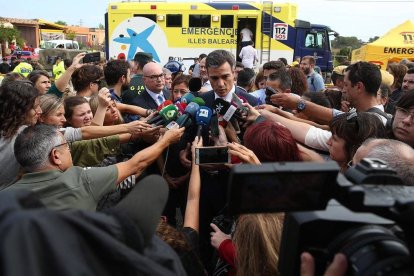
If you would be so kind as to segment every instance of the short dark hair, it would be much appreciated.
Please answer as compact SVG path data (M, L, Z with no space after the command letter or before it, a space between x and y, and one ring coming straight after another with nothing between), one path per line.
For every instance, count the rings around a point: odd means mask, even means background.
M105 66L104 70L104 74L106 82L108 85L112 86L118 83L119 79L123 76L127 76L130 66L129 62L128 62L124 60L113 60L109 62Z
M369 138L387 138L387 132L385 127L383 123L378 114L374 113L366 112L359 112L352 117L352 113L344 113L337 116L333 118L329 125L332 133L345 140L345 144L344 146L348 161L351 160L356 151L365 140Z
M412 107L414 107L414 90L403 92L401 97L396 104L397 107L400 107L405 109L409 109Z
M278 60L283 62L286 67L288 64L287 59L282 57L283 58L279 58Z
M353 88L358 82L362 82L365 86L365 90L372 96L376 96L381 84L382 80L381 72L377 66L371 63L361 61L350 65L346 68L346 72L349 72L348 76Z
M87 88L91 82L96 81L102 78L103 74L102 70L99 66L90 64L87 64L75 70L72 76L72 82L75 90L79 92Z
M310 98L309 99L312 103L329 108L332 108L330 101L325 93L317 93L311 92L307 92L302 95L302 97Z
M285 67L284 63L281 61L268 61L270 62L266 62L263 66L263 69L266 70L275 70L284 69Z
M236 67L243 68L245 68L244 64L241 62L237 61L236 63Z
M305 56L301 58L303 59L302 60L306 59L308 60L310 65L315 65L316 63L316 61L314 57L312 56Z
M244 88L253 83L255 79L255 71L249 68L245 68L239 72L237 80L237 85Z
M291 89L292 85L292 80L290 74L284 69L280 69L275 72L274 72L269 75L268 80L274 81L279 80L280 84L280 88L284 90L289 89Z
M414 68L411 68L407 70L406 74L414 74Z
M215 50L208 55L206 59L206 67L207 69L211 67L219 67L227 62L233 70L235 67L235 59L232 53L228 51L224 50Z

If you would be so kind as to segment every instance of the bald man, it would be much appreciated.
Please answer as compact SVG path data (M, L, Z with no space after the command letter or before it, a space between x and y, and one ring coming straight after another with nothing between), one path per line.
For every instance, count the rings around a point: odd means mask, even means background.
M159 64L152 62L146 64L143 68L143 78L145 89L133 100L133 104L141 107L147 109L155 109L166 100L170 98L170 94L166 88L165 90L165 77L162 68Z

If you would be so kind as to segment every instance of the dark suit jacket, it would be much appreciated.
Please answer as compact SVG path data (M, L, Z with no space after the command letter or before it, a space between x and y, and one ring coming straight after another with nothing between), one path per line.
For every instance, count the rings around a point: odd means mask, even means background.
M235 92L237 96L242 97L246 99L250 105L255 106L259 103L258 102L257 98L244 91L238 87L236 86ZM210 91L205 93L199 93L199 95L198 96L202 98L205 101L206 105L207 106L213 109L214 109L215 94L213 90Z
M157 109L158 105L157 104L152 97L151 97L146 89L146 87L140 94L133 99L132 104L146 109ZM164 88L163 93L165 100L170 99L170 94L168 90Z

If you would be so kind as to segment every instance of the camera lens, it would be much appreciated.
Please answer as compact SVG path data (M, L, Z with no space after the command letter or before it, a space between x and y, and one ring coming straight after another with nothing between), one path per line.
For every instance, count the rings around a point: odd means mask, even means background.
M374 225L370 225L351 229L339 235L335 240L331 242L328 248L329 255L333 257L335 253L340 252L346 255L348 262L348 271L347 275L413 275L411 268L409 251L403 242L394 235L392 231L383 227Z

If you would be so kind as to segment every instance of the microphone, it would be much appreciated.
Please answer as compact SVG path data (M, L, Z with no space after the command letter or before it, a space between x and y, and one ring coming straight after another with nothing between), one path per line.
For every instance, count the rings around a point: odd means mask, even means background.
M204 100L200 97L195 97L193 100L193 102L197 103L199 106L205 106L206 104Z
M178 108L174 105L169 105L165 107L159 112L162 118L162 119L156 123L154 124L157 126L162 125L166 125L170 122L176 119L178 115Z
M192 123L193 123L191 118L185 116L185 115L181 115L177 118L176 122L179 126L181 125L187 128L188 127L192 125ZM185 122L183 121L186 120Z
M242 99L238 97L236 93L233 93L232 96L232 102L234 102L236 104L237 108L241 110L241 112L246 113L248 112L248 108L244 106L243 105L244 102L247 102L247 100L243 98L244 100L245 101L240 100Z
M235 114L237 116L236 112L237 108L226 101L220 98L217 98L214 103L214 108L216 113L220 115L228 123Z
M159 111L166 106L171 105L169 104L173 104L174 103L170 100L165 100L163 103L158 106L157 110Z
M181 116L181 114L184 114L186 106L187 106L187 104L179 102L176 102L174 105L176 106Z
M179 117L183 116L183 118L180 124L179 125L180 128L184 126L187 122L189 118L195 118L197 112L199 108L200 108L198 104L192 102L190 103L189 103L185 109L185 110L184 114Z
M166 106L165 106L159 111L158 112L159 114L155 116L146 122L149 124L154 124L160 121L161 119L162 121L162 115L160 114L162 110L168 106L174 106L171 104Z
M202 82L201 78L191 78L189 81L189 90L192 92L198 92L200 90L202 86Z
M204 126L208 126L210 123L211 118L213 111L209 108L205 106L201 106L197 112L196 115L196 124L198 125L197 134L197 135L200 139L201 133L201 132Z
M181 102L184 103L185 103L189 104L191 101L192 103L195 97L193 94L189 93L188 93L186 94L181 98Z

